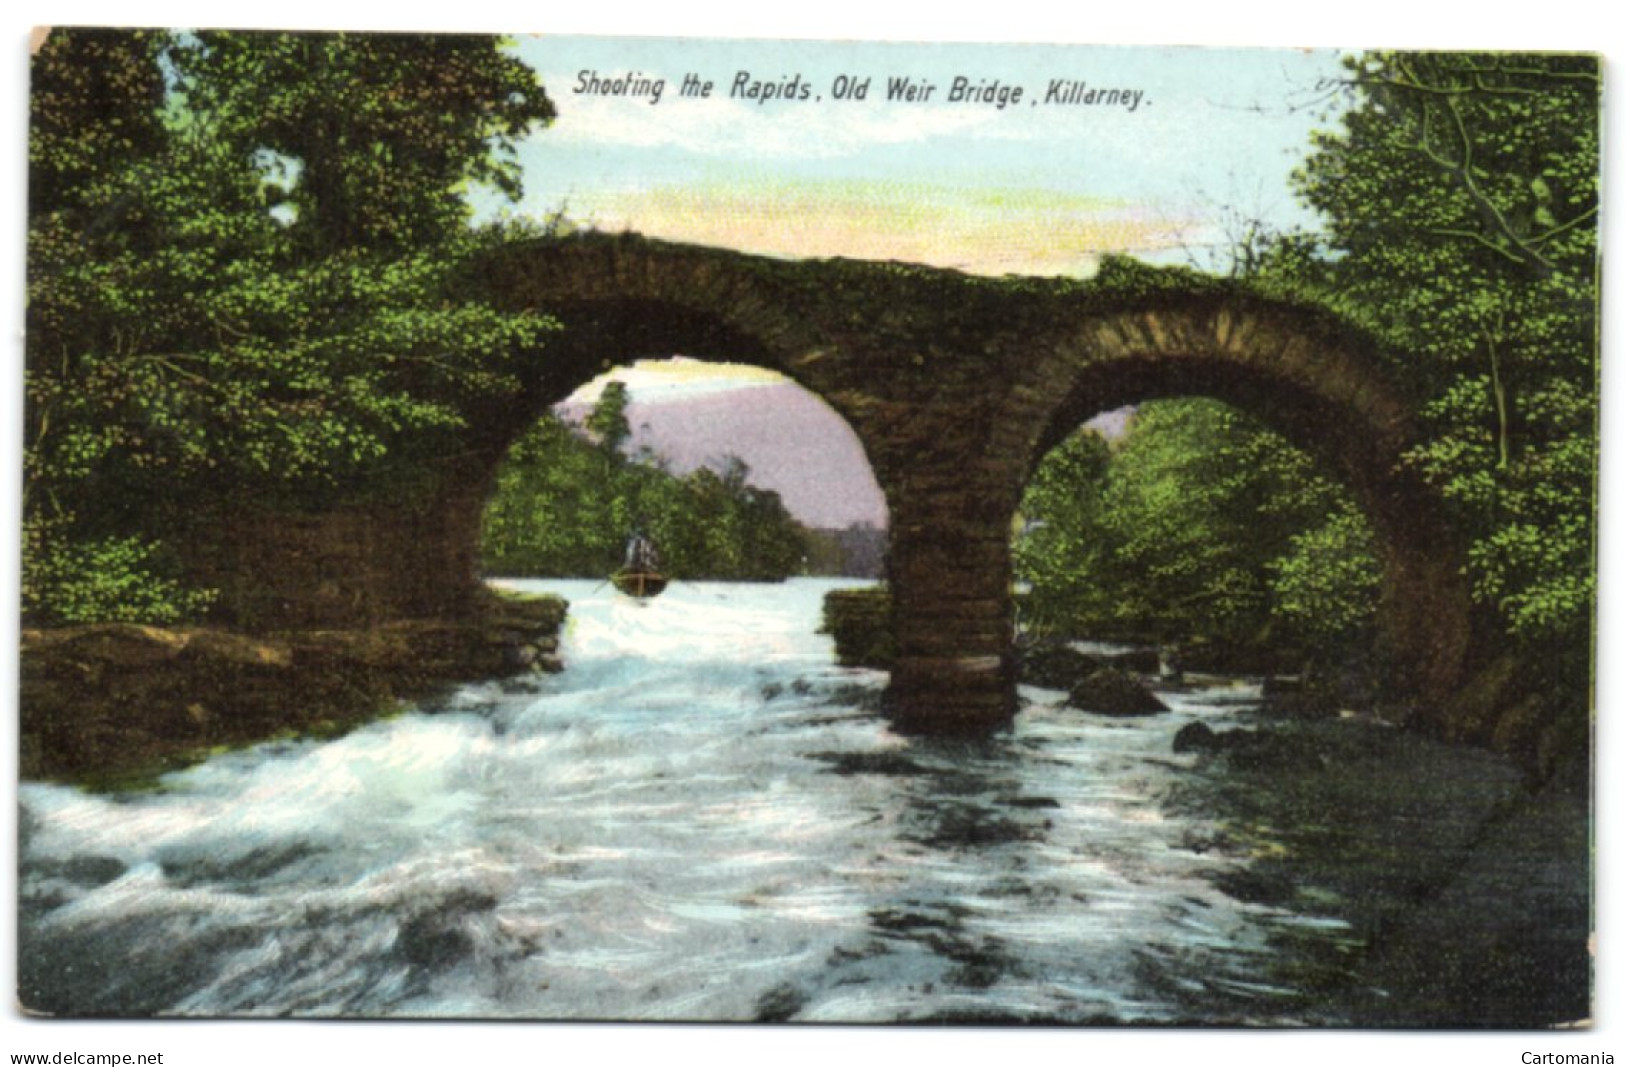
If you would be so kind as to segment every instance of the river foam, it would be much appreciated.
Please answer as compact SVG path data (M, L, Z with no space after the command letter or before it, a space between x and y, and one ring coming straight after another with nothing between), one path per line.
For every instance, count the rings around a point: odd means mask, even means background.
M585 582L513 583L570 598L562 675L476 685L337 739L276 742L227 754L165 778L158 791L100 796L50 784L24 784L21 990L27 1004L53 1013L868 1021L996 1018L1099 1023L1336 1023L1269 975L1273 941L1296 915L1221 892L1221 876L1247 857L1190 843L1217 839L1215 828L1162 802L1187 758L1169 756L1171 736L1184 722L1228 716L1234 706L1174 695L1171 716L1111 721L1058 706L1058 694L1026 690L1027 708L1011 733L979 744L916 741L892 735L875 710L884 674L838 668L816 623L825 581L800 581L772 587L676 583L658 600L639 604Z

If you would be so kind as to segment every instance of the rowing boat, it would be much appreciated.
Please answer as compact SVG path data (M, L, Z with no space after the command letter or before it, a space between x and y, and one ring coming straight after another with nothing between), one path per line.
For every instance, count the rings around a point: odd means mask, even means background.
M657 572L631 568L622 568L611 575L610 580L619 593L639 599L648 599L659 595L666 587L668 580L665 576Z

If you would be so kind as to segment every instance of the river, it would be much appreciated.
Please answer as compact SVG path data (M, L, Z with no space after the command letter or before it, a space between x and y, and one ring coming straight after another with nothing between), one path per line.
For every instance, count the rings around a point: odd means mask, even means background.
M327 1016L842 1022L985 1020L1096 1024L1359 1025L1388 1020L1369 1006L1393 999L1357 967L1382 911L1366 895L1415 893L1390 862L1365 882L1286 867L1307 833L1255 798L1259 782L1171 750L1174 733L1195 720L1221 727L1251 713L1258 689L1237 681L1165 694L1173 712L1143 719L1109 719L1061 706L1062 694L1024 687L1024 709L1011 732L981 744L918 741L892 735L876 710L885 675L834 667L829 639L815 633L827 580L779 585L676 583L656 601L636 604L590 582L508 582L514 588L560 592L571 601L562 674L472 685L334 740L284 740L231 752L164 778L156 790L104 795L41 782L21 786L20 989L29 1008L64 1015ZM1517 795L1516 776L1486 756L1460 755L1455 776L1491 807ZM1459 1023L1447 1006L1405 1024Z

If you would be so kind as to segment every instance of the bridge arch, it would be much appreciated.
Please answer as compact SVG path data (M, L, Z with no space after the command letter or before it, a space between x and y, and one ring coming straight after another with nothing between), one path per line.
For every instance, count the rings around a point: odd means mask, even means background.
M1376 532L1382 575L1378 618L1379 658L1392 692L1419 699L1418 713L1436 713L1462 679L1471 640L1471 611L1460 540L1443 517L1438 500L1403 457L1422 440L1412 402L1393 383L1369 337L1320 311L1238 294L1191 294L1172 300L1164 296L1087 313L1031 338L1035 356L1005 399L995 420L1007 430L1002 445L1023 486L1044 455L1087 418L1134 403L1177 396L1203 396L1223 401L1255 417L1316 458L1347 485Z
M797 306L795 290L774 278L774 263L722 250L669 245L636 237L591 235L508 247L480 264L464 282L480 297L510 310L539 310L563 324L541 351L517 354L510 368L520 379L520 393L494 399L472 413L462 453L447 462L441 487L426 509L441 515L445 558L443 604L476 604L481 596L479 548L481 517L495 487L497 473L513 442L546 411L613 367L680 356L703 363L745 365L768 370L818 398L850 427L883 494L889 497L884 455L877 456L875 427L888 414L850 381L863 379L851 354Z
M1042 455L1088 416L1123 404L1172 395L1210 395L1257 415L1342 473L1377 528L1385 565L1380 617L1396 689L1437 707L1461 677L1469 642L1469 608L1458 543L1431 493L1400 460L1420 438L1412 405L1386 373L1373 345L1358 331L1325 313L1197 281L1128 296L1108 285L1037 279L989 279L903 264L780 260L625 236L588 235L508 245L470 267L462 282L468 291L503 308L544 310L566 326L540 353L519 354L522 393L472 412L466 447L438 484L401 503L388 522L405 526L395 575L379 575L374 588L412 591L370 614L454 610L477 597L479 517L506 447L542 412L615 362L682 355L756 365L779 373L821 398L851 426L866 454L890 513L888 569L897 652L887 704L899 728L933 733L984 732L1009 721L1015 710L1010 524L1028 478ZM239 571L275 571L262 561Z
M563 318L572 355L547 361L565 368L607 350L710 352L777 370L822 397L851 424L865 448L891 510L889 569L898 652L888 701L900 727L932 732L976 732L1009 720L1015 709L1009 529L1025 483L1043 454L1089 416L1124 404L1173 395L1207 395L1251 412L1343 476L1377 531L1384 573L1379 622L1393 689L1436 707L1459 681L1468 650L1470 613L1459 547L1433 496L1401 459L1421 438L1413 408L1363 333L1319 310L1203 287L1123 297L1064 282L990 280L899 265L835 261L795 263L623 237L580 240L516 250L492 266L484 282L510 306L535 306Z
M615 352L620 363L681 353L694 358L758 366L781 374L822 398L853 425L862 440L868 413L846 384L852 375L851 356L797 305L795 291L761 268L771 263L727 251L670 245L636 238L584 237L509 247L482 263L473 284L481 295L506 308L539 310L564 323L564 333L548 341L546 351L521 368L525 394L516 400L504 399L483 423L498 437L510 436L510 420L526 422L608 367L604 353Z

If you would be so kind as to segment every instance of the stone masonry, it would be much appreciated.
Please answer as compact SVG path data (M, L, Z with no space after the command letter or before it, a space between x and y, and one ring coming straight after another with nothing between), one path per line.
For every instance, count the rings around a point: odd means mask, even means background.
M1177 395L1211 395L1259 416L1342 474L1372 520L1382 542L1384 652L1395 690L1432 709L1459 684L1469 658L1470 614L1458 543L1433 498L1399 460L1417 439L1414 406L1394 384L1369 339L1322 311L1260 297L1239 286L1147 268L1124 268L1094 280L987 279L903 264L849 261L786 261L626 236L585 235L510 246L470 269L462 284L503 307L544 310L567 328L542 351L524 355L524 395L476 413L465 454L443 484L380 511L378 523L413 515L412 550L333 567L313 558L312 516L288 531L304 568L330 584L324 610L374 623L396 611L383 589L411 589L414 602L449 609L475 595L479 509L507 445L549 406L613 364L675 355L757 365L784 374L827 401L856 431L890 506L889 580L896 653L887 704L899 729L932 733L979 733L1002 726L1015 713L1009 528L1026 480L1046 451L1092 415L1130 403ZM230 594L275 615L275 604L309 601L313 591L249 588L276 574L274 535L257 533L250 574L237 573ZM352 513L330 519L346 525L344 545L366 543L352 528L368 519Z

